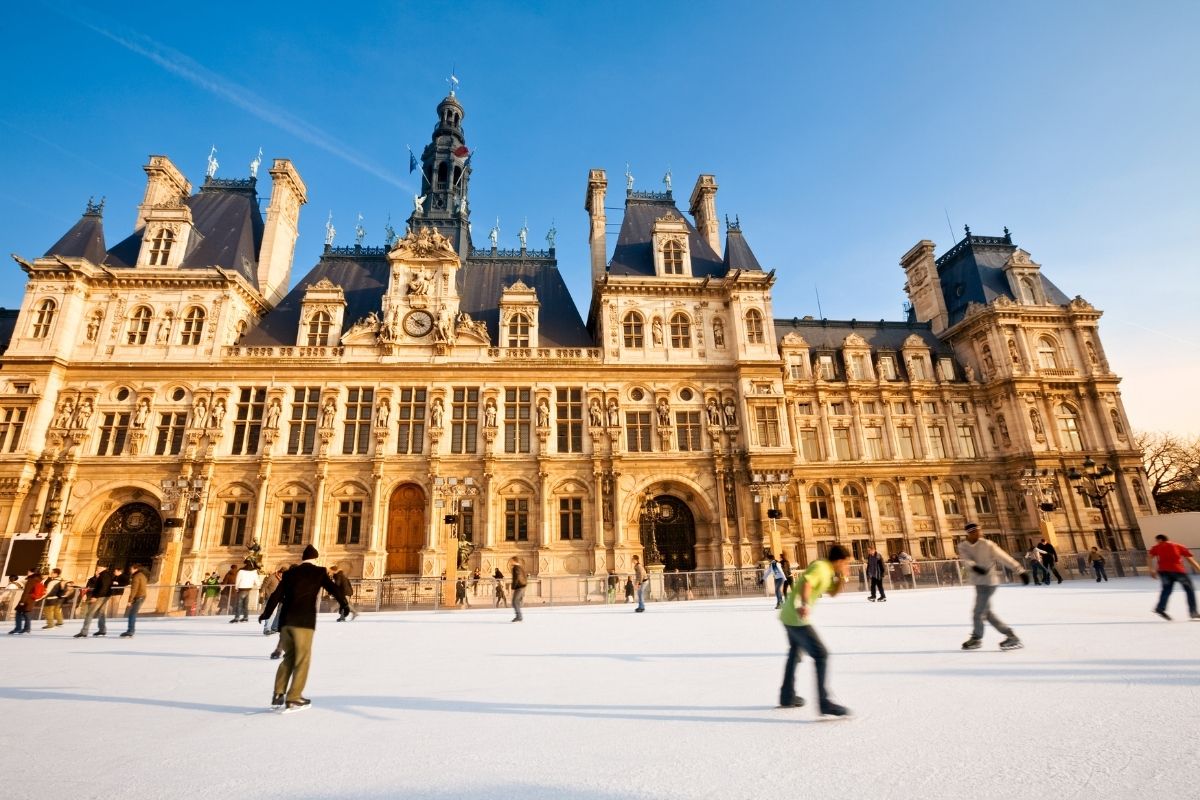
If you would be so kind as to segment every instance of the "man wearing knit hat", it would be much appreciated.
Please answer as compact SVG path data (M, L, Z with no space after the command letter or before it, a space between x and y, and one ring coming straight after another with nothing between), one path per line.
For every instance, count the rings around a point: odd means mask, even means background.
M281 605L280 620L280 646L284 652L284 657L277 670L271 706L286 706L285 711L294 711L309 707L311 701L302 696L308 673L320 591L323 589L338 601L343 616L349 613L348 601L342 590L330 577L326 569L317 565L318 552L310 543L303 551L303 563L287 570L269 599L259 619L260 623L270 619L277 605Z
M1000 644L1001 650L1010 650L1022 647L1021 641L1011 629L990 610L990 601L998 585L997 567L1006 566L1014 571L1027 586L1030 580L1028 573L1019 563L995 543L982 537L980 527L972 521L965 525L966 538L958 543L957 549L959 558L968 569L968 576L975 587L976 598L973 613L973 627L971 636L962 645L963 650L972 650L981 647L985 619L1006 637Z

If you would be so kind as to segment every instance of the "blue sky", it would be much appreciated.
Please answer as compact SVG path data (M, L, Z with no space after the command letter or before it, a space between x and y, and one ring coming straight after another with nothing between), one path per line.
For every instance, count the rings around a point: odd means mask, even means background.
M642 189L658 189L668 167L682 206L699 172L718 176L718 213L737 214L761 262L777 271L776 316L817 315L816 292L828 318L900 319L904 279L897 260L916 240L933 239L942 253L968 223L977 234L999 234L1004 226L1068 295L1080 294L1105 311L1101 332L1136 427L1199 433L1200 360L1194 315L1200 296L1200 167L1195 148L1200 139L1200 3L1083 3L481 3L143 4L26 4L5 10L4 84L0 88L0 237L6 252L37 257L77 219L89 196L106 196L105 226L110 244L129 233L144 186L142 167L150 153L168 154L197 186L214 143L222 177L244 177L256 151L293 160L309 187L292 281L316 263L330 210L342 244L351 242L356 214L363 213L368 243L381 243L386 215L400 227L416 187L407 172L407 150L427 143L451 68L459 75L468 141L473 149L472 216L478 241L499 216L502 246L512 246L526 217L533 247L555 223L560 266L583 314L589 299L584 191L589 167L609 170L610 205L619 205L626 161ZM10 261L0 282L0 307L19 305L24 275Z

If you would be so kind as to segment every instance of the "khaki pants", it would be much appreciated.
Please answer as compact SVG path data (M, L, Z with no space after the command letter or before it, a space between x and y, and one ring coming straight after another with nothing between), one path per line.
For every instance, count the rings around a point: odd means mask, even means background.
M280 629L279 649L283 650L284 654L276 675L274 690L275 695L286 693L286 701L295 701L301 698L306 683L310 662L311 648L314 630L310 628L303 628L292 626L286 626Z
M50 603L45 603L43 610L43 620L46 628L55 627L63 624L63 616L61 606L61 601Z

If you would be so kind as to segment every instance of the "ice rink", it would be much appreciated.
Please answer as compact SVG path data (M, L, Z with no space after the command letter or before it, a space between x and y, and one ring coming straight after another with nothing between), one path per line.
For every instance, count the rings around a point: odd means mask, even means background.
M1158 582L1143 578L999 589L993 608L1025 641L1025 650L998 652L999 635L989 629L981 652L959 651L969 631L970 589L938 589L891 593L887 604L869 604L861 593L821 601L814 614L817 627L832 653L830 687L856 715L850 720L819 720L814 707L776 710L786 642L771 599L650 604L646 614L633 614L631 605L528 609L521 625L505 609L371 614L341 625L325 614L318 623L308 690L312 709L287 715L266 711L276 664L266 657L274 644L256 624L229 625L226 617L142 619L134 639L118 639L124 620L113 620L107 638L72 639L79 622L48 632L0 637L0 761L11 796L41 794L75 798L327 798L769 798L1111 798L1200 796L1200 623L1189 622L1180 592L1171 601L1172 624L1152 615ZM812 665L805 660L798 671L797 688L813 699Z

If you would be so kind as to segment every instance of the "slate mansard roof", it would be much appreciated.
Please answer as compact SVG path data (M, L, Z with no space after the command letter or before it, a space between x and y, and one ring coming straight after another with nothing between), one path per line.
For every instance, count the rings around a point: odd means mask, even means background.
M656 275L652 245L652 237L655 221L669 213L683 220L687 227L692 277L723 277L729 270L730 253L727 246L726 258L722 259L698 232L693 225L678 209L670 192L660 193L628 191L624 215L619 235L608 269L611 275L652 277ZM739 231L736 235L741 244L735 246L733 268L762 270Z
M477 321L485 321L493 344L499 342L499 301L503 290L520 280L536 291L539 304L539 347L590 347L595 346L553 259L533 257L472 258L458 271L456 284L460 299L460 309ZM251 346L286 346L295 344L304 294L307 287L325 278L343 289L347 305L343 318L343 332L371 312L380 313L390 274L389 262L380 248L328 248L318 263L258 325L247 332L241 343Z
M954 359L954 351L934 333L930 323L887 321L870 322L804 318L774 319L776 342L781 348L784 339L790 332L803 336L811 354L842 352L846 338L854 333L867 342L873 362L882 354L899 355L908 338L915 336L928 348L934 361L944 357ZM908 380L907 366L902 358L897 358L895 364L899 378ZM844 366L838 358L834 364L840 376L844 370Z
M951 326L962 320L969 304L973 302L986 305L1002 295L1016 301L1003 268L1017 248L1008 232L1002 237L972 235L968 230L966 237L937 259L936 265ZM1047 278L1039 273L1045 298L1048 302L1060 305L1069 303L1070 299Z
M258 254L262 243L264 223L255 189L256 179L228 180L208 178L198 193L187 198L184 203L192 212L193 232L180 269L219 267L238 273L253 283L257 283ZM45 257L85 258L95 264L118 269L135 266L145 229L138 229L110 249L106 248L100 208L89 204L88 210L74 226L45 253Z

